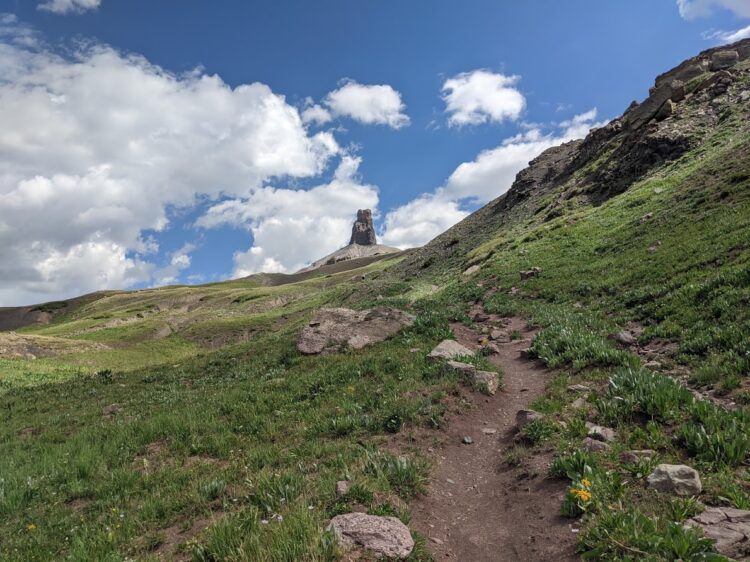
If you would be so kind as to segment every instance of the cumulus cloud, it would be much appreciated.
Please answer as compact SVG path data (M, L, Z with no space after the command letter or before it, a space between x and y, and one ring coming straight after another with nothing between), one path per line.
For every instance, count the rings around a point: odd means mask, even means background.
M319 125L325 124L331 121L333 117L329 111L323 107L317 104L311 104L302 111L301 116L304 123L307 124L311 123Z
M352 80L346 80L341 87L329 93L324 101L331 115L348 117L365 124L381 124L396 129L409 125L410 119L405 113L406 107L402 100L401 94L389 85L364 85ZM323 115L318 106L312 106L313 114L319 116Z
M261 271L268 272L293 272L346 244L350 235L353 218L352 210L359 208L376 208L378 203L378 192L376 187L361 183L357 171L361 161L359 157L344 155L331 181L306 190L299 190L266 186L254 191L246 197L226 200L213 206L197 221L197 225L206 228L214 228L227 225L246 228L252 233L253 244L248 250L236 253L234 257L235 265L234 276L238 277Z
M538 124L528 127L526 131L507 139L498 147L480 152L474 160L460 164L449 177L445 183L432 194L424 195L388 213L386 217L383 238L384 243L400 247L420 246L468 215L467 205L484 204L505 193L511 186L517 173L526 167L530 161L547 149L565 142L585 136L591 128L603 125L603 122L595 123L597 112L593 109L556 125L552 131L545 132Z
M749 26L733 31L715 31L704 33L704 39L715 40L723 44L729 44L745 39L750 38L750 24Z
M0 295L3 305L55 298L107 287L119 287L152 280L158 268L152 261L153 243L143 238L143 231L167 229L170 209L193 206L199 198L247 197L271 179L318 176L340 150L331 132L308 134L298 110L264 84L254 83L231 88L217 76L197 71L179 75L170 73L139 56L123 54L107 46L90 43L63 57L44 46L32 31L18 23L12 15L0 17L0 165Z
M499 122L518 119L524 110L526 103L524 96L516 87L520 77L516 76L508 76L481 69L470 72L461 73L445 81L442 87L443 99L446 105L446 111L449 115L448 123L452 126L475 125L488 122Z
M722 8L731 11L736 15L742 17L750 17L750 3L746 0L677 0L677 5L681 16L686 19L694 19L708 16L717 8Z
M81 13L98 8L101 4L101 0L46 0L38 5L39 10L47 11L58 14Z

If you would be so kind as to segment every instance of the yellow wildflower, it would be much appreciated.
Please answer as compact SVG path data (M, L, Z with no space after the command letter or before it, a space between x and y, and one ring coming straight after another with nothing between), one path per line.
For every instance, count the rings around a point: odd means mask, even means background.
M581 482L582 486L583 486L586 488L590 488L591 486L591 482L587 479L582 479Z
M30 523L27 525L27 529L30 531L32 531L36 529L36 525L34 523Z
M578 498L583 501L588 501L591 499L592 495L588 490L580 489L572 489L572 493Z

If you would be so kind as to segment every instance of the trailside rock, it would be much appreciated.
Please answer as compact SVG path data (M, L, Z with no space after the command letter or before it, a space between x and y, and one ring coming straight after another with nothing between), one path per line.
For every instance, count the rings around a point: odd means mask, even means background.
M582 446L585 449L592 452L603 452L608 451L610 447L608 443L594 439L590 437L586 437L583 441Z
M588 429L588 436L596 440L606 442L611 442L615 440L615 432L613 429L593 424L587 422L586 425Z
M637 340L635 336L630 332L628 331L622 331L617 333L609 335L609 339L626 346L632 346L636 344Z
M620 454L620 460L625 463L636 464L642 460L650 460L657 453L653 450L649 449L645 449L641 450L633 450L625 451Z
M337 481L336 486L336 495L340 498L345 496L349 492L350 488L350 482L346 480L340 480L342 481Z
M415 320L414 316L397 309L386 307L380 307L369 310L359 311L343 308L321 309L310 323L301 331L297 344L298 350L305 354L329 353L343 350L347 347L359 349L369 344L382 341L411 325Z
M524 271L519 272L521 280L526 280L539 275L543 270L539 267L532 267L531 269Z
M472 351L454 340L444 340L428 354L428 358L435 360L440 359L451 360L463 356L470 356L474 354Z
M334 517L328 527L341 545L350 547L359 546L369 551L378 558L388 557L401 560L407 558L415 546L409 530L400 520L394 517L375 516L362 513L349 513Z
M659 491L672 493L682 496L698 495L702 490L702 484L698 472L692 468L686 465L659 464L656 468L647 478L648 486Z
M534 421L541 420L544 418L544 415L538 412L531 410L519 410L516 415L516 425L519 431L523 429L527 425Z
M750 511L724 507L708 507L704 512L684 522L686 526L697 527L703 530L705 536L715 541L716 550L721 554L732 559L745 560L750 554Z
M350 240L350 244L369 245L376 245L377 243L375 231L372 218L372 213L370 209L362 209L357 211L357 218L352 228L352 235Z
M476 371L473 376L472 385L484 393L490 395L494 395L498 389L499 381L497 373L486 371Z

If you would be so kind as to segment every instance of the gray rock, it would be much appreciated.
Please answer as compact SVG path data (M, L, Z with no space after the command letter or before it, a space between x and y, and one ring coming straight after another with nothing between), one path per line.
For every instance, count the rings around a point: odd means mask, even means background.
M454 340L444 340L433 349L427 357L431 359L441 359L448 360L455 359L462 356L472 356L474 353L470 350L456 341Z
M604 442L611 442L615 440L616 434L613 429L593 424L587 423L586 426L589 430L587 435L593 439Z
M114 403L105 407L104 407L102 411L102 415L106 417L112 417L121 412L122 410L122 405Z
M336 483L336 495L340 498L344 496L349 492L350 488L350 482L345 480L341 480Z
M452 360L450 360L445 363L447 369L455 371L464 376L468 378L473 378L477 371L476 367L470 364Z
M527 425L531 422L544 419L544 415L538 412L531 410L519 410L516 415L516 425L519 431L523 429Z
M686 95L683 81L677 80L673 80L670 85L672 89L673 93L670 99L673 102L678 103L685 99Z
M479 265L473 265L466 269L463 273L463 275L468 276L469 276L479 271L480 267Z
M636 344L637 340L633 334L627 331L622 331L617 333L609 335L609 338L623 345L632 346Z
M488 371L476 371L473 376L472 383L473 386L482 392L489 395L494 395L498 389L499 381L497 373Z
M591 388L587 386L582 384L574 384L568 386L567 389L570 392L579 393L583 393L590 392Z
M716 550L721 554L732 559L743 560L750 556L750 511L721 507L708 507L704 512L686 521L685 525L702 529L706 537L715 541Z
M462 443L468 445L473 444L473 438L469 436L464 436L462 440Z
M633 130L638 129L650 121L657 113L663 105L675 95L675 91L672 87L672 83L665 83L653 89L648 98L639 105L630 109L625 115L629 127Z
M571 406L575 409L582 409L586 406L587 402L585 398L581 397L578 398L572 402Z
M315 317L302 331L298 339L297 346L298 350L304 354L314 354L340 351L348 347L359 349L369 344L382 341L414 323L415 317L400 310L388 307L379 307L369 310L357 311L344 308L322 309L317 313Z
M510 335L506 331L498 329L493 329L490 333L490 340L497 341L501 343L509 343L511 340Z
M723 51L718 51L713 53L711 58L710 69L712 71L717 71L732 67L738 62L739 58L738 52L734 50L727 50Z
M611 447L607 443L594 439L590 437L586 437L583 441L582 446L585 449L592 452L603 452L607 451Z
M529 270L519 272L521 280L526 280L539 275L543 270L539 267L533 267Z
M334 535L339 544L346 547L361 547L372 553L376 558L392 558L402 560L410 555L414 547L414 543L409 530L400 520L394 517L375 516L362 513L349 513L334 517L329 524L328 528Z
M654 457L656 453L654 450L647 449L643 450L633 450L625 451L620 454L620 461L626 463L635 464L642 460L648 460Z
M702 490L702 484L698 472L692 468L686 465L659 464L656 468L647 478L648 486L659 491L673 493L677 495L683 496L698 495Z
M662 121L672 116L676 109L676 105L672 100L667 100L660 108L655 115L655 119L658 121Z

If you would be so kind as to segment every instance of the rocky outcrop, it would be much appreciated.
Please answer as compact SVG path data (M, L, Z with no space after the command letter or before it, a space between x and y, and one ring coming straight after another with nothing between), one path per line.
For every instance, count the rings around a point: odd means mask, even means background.
M398 518L370 515L363 513L349 513L334 517L331 521L328 528L333 534L340 545L347 547L361 547L377 558L404 559L410 555L414 547L414 542L408 528Z
M357 210L357 218L352 228L352 234L349 244L368 245L376 245L377 243L375 231L372 218L372 213L370 209Z
M702 484L698 472L692 468L686 465L659 464L656 468L647 478L648 486L659 491L671 493L682 496L698 495L702 490Z
M699 528L704 532L705 536L715 541L716 550L721 554L732 559L745 560L750 556L750 511L736 509L728 507L708 507L704 512L686 521L686 525Z
M414 322L414 316L397 309L386 307L379 307L370 310L358 311L344 308L322 309L317 313L315 317L302 331L299 336L297 346L298 350L304 354L330 353L344 350L348 348L359 349L367 345L385 340Z

